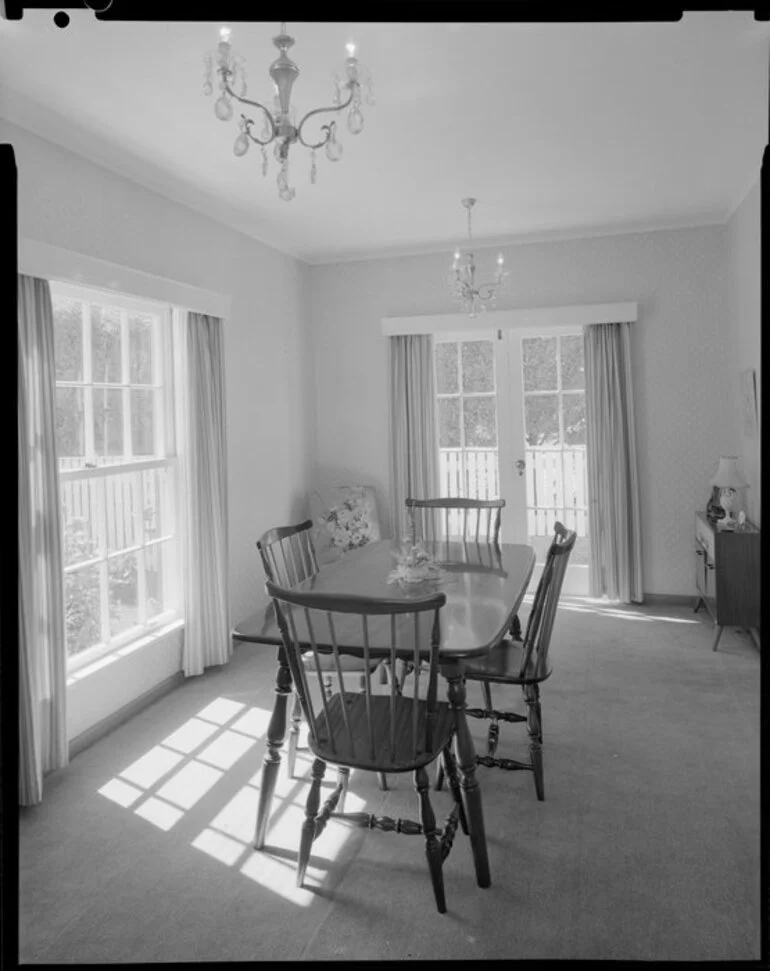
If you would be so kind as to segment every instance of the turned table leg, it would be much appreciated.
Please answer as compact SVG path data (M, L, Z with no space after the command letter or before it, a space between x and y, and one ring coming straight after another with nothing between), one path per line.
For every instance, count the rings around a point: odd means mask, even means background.
M482 806L481 792L476 775L476 754L465 712L465 683L460 663L442 665L442 673L448 682L448 698L455 715L456 732L455 737L456 758L460 772L460 784L465 803L466 817L476 873L477 883L480 887L489 887L491 882Z
M277 653L278 667L276 676L275 697L274 707L267 731L267 749L263 762L259 795L255 842L255 849L261 849L264 845L271 805L281 759L281 751L286 731L288 699L292 692L292 680L283 646L280 646Z

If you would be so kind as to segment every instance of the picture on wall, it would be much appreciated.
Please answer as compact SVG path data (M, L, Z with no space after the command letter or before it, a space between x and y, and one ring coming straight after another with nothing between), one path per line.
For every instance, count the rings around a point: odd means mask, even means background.
M740 375L741 385L742 427L744 438L755 439L758 433L757 418L756 373L753 369L743 370Z

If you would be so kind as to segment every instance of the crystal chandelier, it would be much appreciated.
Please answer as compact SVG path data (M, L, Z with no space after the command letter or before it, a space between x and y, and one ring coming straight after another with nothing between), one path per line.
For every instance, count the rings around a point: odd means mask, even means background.
M453 297L466 311L470 317L476 317L478 313L486 310L494 305L498 288L504 285L509 275L503 268L504 260L502 253L497 256L497 267L492 282L476 284L476 266L474 260L474 254L471 250L472 244L472 232L471 228L472 208L477 200L473 198L466 198L460 201L467 211L469 250L463 254L459 248L455 251L452 269L449 279Z
M296 125L296 111L290 103L292 87L300 71L287 54L295 39L287 34L285 21L278 35L272 39L280 55L270 66L269 73L274 85L273 109L246 98L246 77L242 58L232 50L230 42L230 27L222 27L217 51L206 54L205 61L204 94L211 95L214 89L212 78L215 65L219 77L218 88L221 93L214 106L216 116L225 122L233 117L232 99L261 110L263 124L258 138L253 132L254 120L242 114L233 150L236 157L245 155L252 141L261 147L263 176L267 175L268 163L266 146L275 142L274 155L280 166L277 181L280 198L288 202L295 198L295 189L289 186L289 149L296 141L311 150L310 182L316 182L316 150L323 148L330 161L338 161L342 155L342 146L337 137L337 123L333 120L319 127L322 134L318 141L306 141L302 130L311 117L328 112L340 112L349 107L347 126L352 135L362 132L364 120L361 110L362 83L367 89L366 103L374 105L370 73L356 60L354 43L346 44L347 55L343 72L334 76L335 90L332 106L310 110Z

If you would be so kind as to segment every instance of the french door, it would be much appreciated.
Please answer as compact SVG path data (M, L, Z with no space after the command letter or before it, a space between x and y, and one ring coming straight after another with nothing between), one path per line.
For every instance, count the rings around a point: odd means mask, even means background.
M557 520L579 534L564 582L563 592L580 595L589 593L588 514L584 365L582 329L555 326L547 331L502 329L486 334L455 334L436 337L435 350L440 482L440 495L480 498L503 497L506 501L501 537L502 541L526 543L535 547L538 566L542 566Z

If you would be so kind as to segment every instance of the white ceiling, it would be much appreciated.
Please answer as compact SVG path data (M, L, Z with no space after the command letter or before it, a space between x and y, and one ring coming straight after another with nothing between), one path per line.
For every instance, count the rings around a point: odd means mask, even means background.
M372 70L377 105L366 109L364 133L351 137L342 122L343 160L332 164L319 152L317 185L309 184L310 153L295 145L291 153L291 183L298 193L291 204L278 199L274 158L264 179L256 146L242 159L232 155L237 121L219 122L202 90L203 54L218 41L218 24L99 22L89 12L70 11L71 25L61 31L48 11L26 11L21 22L0 21L0 115L309 263L452 248L466 236L462 196L475 195L474 238L492 244L724 222L756 179L767 139L769 27L748 12L688 13L680 23L667 24L454 24L288 23L296 42L291 54L301 70L293 95L298 115L331 102L332 74L343 65L345 41L355 40L361 62ZM271 42L277 23L232 24L232 45L245 58L250 97L264 101L272 96L267 69L277 52Z

